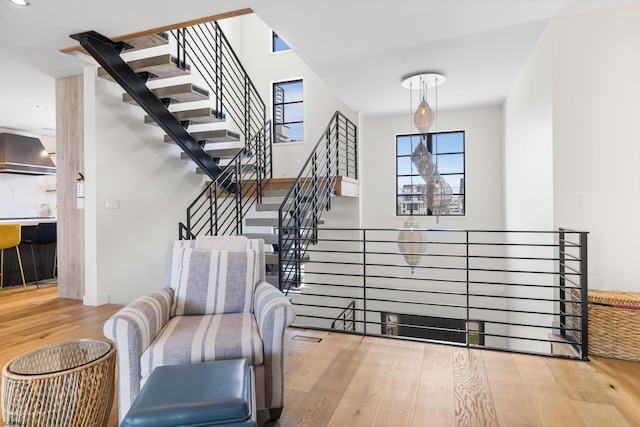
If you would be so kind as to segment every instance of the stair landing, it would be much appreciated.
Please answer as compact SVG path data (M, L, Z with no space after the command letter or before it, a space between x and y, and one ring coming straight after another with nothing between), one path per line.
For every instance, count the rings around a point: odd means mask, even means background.
M334 186L335 196L344 197L359 197L360 190L359 181L352 178L342 176L338 176ZM286 190L288 191L296 180L296 178L271 178L265 186L263 190L265 191L270 190ZM244 184L249 191L253 190L255 187L254 181L245 181ZM205 185L206 186L210 185L211 181L207 181Z

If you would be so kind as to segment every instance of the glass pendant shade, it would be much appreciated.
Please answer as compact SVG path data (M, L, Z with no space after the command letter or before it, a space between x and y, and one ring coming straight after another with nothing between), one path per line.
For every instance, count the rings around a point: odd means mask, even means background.
M416 148L411 155L411 160L415 167L418 172L426 183L429 175L433 172L434 163L433 165L432 156L424 144L422 140L421 140Z
M436 165L433 172L429 177L422 193L423 199L436 218L437 223L439 223L439 216L446 213L448 207L452 200L452 190L450 186L439 173Z
M426 232L419 229L419 224L414 217L408 217L398 235L398 247L405 259L405 262L410 266L412 275L414 274L415 266L418 265L423 255L426 251L427 246L426 239Z
M414 115L414 123L416 127L420 133L426 133L428 129L429 129L433 122L433 112L427 101L423 98L416 111Z

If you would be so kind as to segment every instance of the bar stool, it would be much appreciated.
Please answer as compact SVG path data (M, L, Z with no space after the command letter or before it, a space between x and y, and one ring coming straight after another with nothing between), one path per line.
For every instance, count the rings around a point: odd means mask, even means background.
M36 260L35 261L34 245L45 245L55 243L57 242L57 222L51 222L49 223L38 223L32 238L23 240L22 243L30 245L31 249L36 282L37 287L38 285L38 280ZM57 258L57 249L54 253L54 270L55 270ZM42 278L47 274L43 271ZM44 261L43 263L43 269L44 267Z
M23 285L26 289L26 285L23 268L20 255L19 246L21 239L21 225L16 223L12 223L8 224L0 224L0 248L1 252L0 261L0 287L3 287L4 283L4 250L15 247L20 269Z

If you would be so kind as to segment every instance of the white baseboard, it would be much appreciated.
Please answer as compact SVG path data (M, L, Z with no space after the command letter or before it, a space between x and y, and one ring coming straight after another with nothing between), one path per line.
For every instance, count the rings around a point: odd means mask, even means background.
M93 294L95 295L84 295L83 299L83 303L84 305L93 306L98 306L106 304L108 304L110 299L109 298L109 294L103 294L97 295Z

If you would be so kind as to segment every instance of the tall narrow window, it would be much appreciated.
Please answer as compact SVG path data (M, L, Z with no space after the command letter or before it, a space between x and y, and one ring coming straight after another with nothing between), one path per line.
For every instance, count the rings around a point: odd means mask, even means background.
M452 131L423 134L397 135L396 140L397 156L396 215L400 216L415 215L434 215L426 204L424 195L426 184L412 156L422 141L423 146L431 153L433 165L437 165L439 173L449 185L452 191L452 199L442 216L460 216L465 215L465 190L464 131Z
M296 80L294 81L279 82L273 84L273 120L274 126L275 142L283 142L302 141L304 137L303 108L303 80Z
M283 39L278 36L278 34L273 31L272 32L272 52L280 52L287 51L291 50L291 48Z

